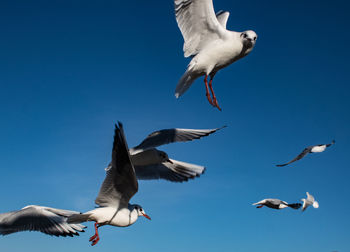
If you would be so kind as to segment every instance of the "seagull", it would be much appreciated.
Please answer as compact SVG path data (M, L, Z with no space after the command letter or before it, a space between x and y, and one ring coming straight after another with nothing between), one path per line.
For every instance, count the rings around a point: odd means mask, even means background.
M257 39L257 34L251 30L240 32L230 31L226 29L227 21L230 13L226 11L220 11L215 14L212 0L175 0L175 14L178 25L184 39L184 44L183 49L185 57L193 57L188 66L186 71L179 81L176 88L175 93L176 99L183 95L195 80L199 77L205 75L204 81L206 89L206 95L209 103L221 111L212 87L212 81L216 73L221 69L244 57L250 53L254 47ZM208 86L208 77L210 77L209 85L213 98L210 97Z
M303 203L302 207L302 211L305 211L307 207L311 205L315 208L319 208L319 205L317 201L315 201L314 197L307 192L306 191L307 199L301 199L301 200Z
M282 209L288 207L290 207L294 209L298 209L302 206L301 205L300 203L295 203L289 204L286 202L279 199L265 199L258 202L253 204L253 205L257 205L257 208L261 208L264 206L275 209Z
M126 227L131 225L136 222L139 216L143 216L150 220L151 218L148 216L140 205L129 203L130 199L138 192L138 183L136 178L135 171L130 159L127 143L124 134L122 124L119 122L115 127L115 132L113 146L111 167L107 172L106 176L95 202L99 207L85 213L72 215L68 219L68 223L80 223L88 221L95 221L95 234L89 240L92 246L96 245L99 240L98 228L105 225L110 225L120 227Z
M39 231L46 234L53 236L61 236L65 237L68 236L72 237L75 236L79 236L79 232L83 232L86 227L80 224L68 224L66 219L70 216L74 214L78 214L79 212L72 211L52 208L43 206L30 205L19 210L0 214L0 235L6 235L11 234L16 232L27 231Z
M131 161L135 169L137 179L142 180L163 179L174 182L184 182L199 176L204 173L205 167L175 160L169 158L167 153L156 149L156 147L167 144L177 142L187 142L207 136L227 126L214 129L205 129L201 130L195 129L179 129L181 128L165 129L156 131L147 136L139 145L132 148L129 151L131 157ZM111 162L105 170L108 170L112 167Z
M305 156L310 153L317 153L325 151L326 148L336 143L334 139L330 144L322 144L310 146L306 148L295 158L287 163L283 164L275 165L278 167L282 167L299 160L303 158Z

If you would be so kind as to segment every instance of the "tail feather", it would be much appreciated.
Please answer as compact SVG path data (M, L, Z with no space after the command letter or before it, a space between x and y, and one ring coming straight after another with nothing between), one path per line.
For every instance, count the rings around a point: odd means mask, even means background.
M191 68L188 68L179 81L176 87L175 93L175 97L178 98L182 95L189 89L192 84L199 76L192 71Z

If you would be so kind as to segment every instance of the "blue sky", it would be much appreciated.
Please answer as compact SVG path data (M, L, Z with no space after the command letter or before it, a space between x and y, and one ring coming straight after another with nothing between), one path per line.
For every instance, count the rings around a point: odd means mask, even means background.
M228 23L228 29L240 31L251 29L256 31L259 37L255 48L250 55L216 74L213 84L222 112L211 107L206 100L203 79L197 81L179 101L174 98L174 89L188 62L182 51L183 40L174 18L172 1L36 1L2 1L0 12L1 37L0 44L0 126L1 212L19 209L28 204L36 204L81 211L87 211L94 207L94 201L105 174L103 169L109 162L113 136L114 123L119 119L124 124L129 146L134 146L152 131L165 128L214 128L227 125L225 129L198 141L174 144L161 148L169 153L170 158L207 166L207 171L202 177L187 183L177 184L161 181L140 181L138 192L131 202L142 205L153 221L142 218L129 228L105 227L100 229L101 241L91 249L88 239L94 232L90 222L85 234L75 238L57 238L34 232L23 232L0 238L1 251L102 251L117 249L127 251L270 251L349 251L348 227L350 223L348 212L350 187L348 183L350 142L349 56L349 4L345 1L238 1L214 0L215 10L228 10L231 14ZM279 198L292 202L304 197L307 190L320 202L320 209L309 209L303 213L289 209L278 211L270 209L257 209L250 204L265 198ZM275 164L288 161L309 145L330 142L334 138L337 143L322 154L313 154L290 166L278 169Z

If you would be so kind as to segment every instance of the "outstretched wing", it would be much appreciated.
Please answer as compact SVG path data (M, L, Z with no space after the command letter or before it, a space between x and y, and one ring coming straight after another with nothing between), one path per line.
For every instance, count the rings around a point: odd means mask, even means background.
M282 167L294 162L299 160L303 158L303 157L309 153L312 147L308 147L306 148L295 158L287 163L283 164L275 165L278 167Z
M0 235L6 235L17 232L26 231L39 231L49 235L60 236L66 237L67 236L77 236L80 234L77 232L84 232L85 225L77 224L67 224L67 217L73 214L78 214L79 212L57 209L32 205L34 206L28 206L18 211L16 211L0 214Z
M227 32L225 28L220 24L215 14L212 0L175 0L175 13L177 22L183 36L184 40L184 45L183 49L185 58L194 55L195 55L204 47L210 42L214 40L224 38Z
M110 169L108 169L106 173L106 177L102 185L99 194L94 202L100 206L113 206L117 208L121 206L126 207L129 201L132 197L138 190L138 184L136 178L135 171L130 159L128 148L121 123L118 123L119 127L115 124L115 131L112 154L112 160Z
M142 143L132 149L131 148L131 153L138 150L143 150L158 147L158 146L175 142L182 142L191 141L195 139L198 139L202 137L207 136L227 126L214 129L199 130L191 129L166 129L154 132L149 135L144 139Z
M168 159L171 161L158 164L141 166L135 166L135 168L137 179L146 180L160 179L164 179L173 182L184 182L199 176L204 173L205 167L183 162L171 159Z

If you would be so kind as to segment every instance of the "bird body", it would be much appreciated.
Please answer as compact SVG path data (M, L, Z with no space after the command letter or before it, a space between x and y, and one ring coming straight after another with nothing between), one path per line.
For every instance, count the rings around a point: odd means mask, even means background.
M153 132L146 137L139 145L129 149L131 161L134 167L137 179L143 180L158 179L163 179L174 182L182 182L200 176L205 171L205 167L172 159L171 160L166 152L159 150L156 147L170 143L191 141L211 134L221 129L221 128L203 130L191 129L182 129L177 128L173 129L165 129ZM111 162L106 169L108 171L111 167Z
M253 205L257 205L257 208L261 208L264 206L269 207L267 208L278 209L283 209L289 207L293 208L294 209L298 209L302 206L301 205L300 203L294 203L290 204L286 202L279 199L272 199L268 198L270 199L265 199L253 204Z
M90 245L96 245L99 240L98 228L104 225L109 225L121 227L129 226L136 222L139 216L143 216L149 219L151 218L144 212L141 206L129 204L130 199L138 192L138 184L135 173L129 154L129 149L124 134L122 124L115 125L115 132L112 151L112 160L106 174L105 180L103 182L95 202L99 207L82 214L77 214L73 215L68 218L68 223L80 223L88 221L95 221L95 234L89 240L93 243Z
M296 157L292 160L284 164L279 164L275 166L280 167L282 167L292 163L301 159L307 155L307 154L312 153L319 153L325 151L326 149L327 148L334 144L335 144L335 140L332 140L332 142L328 144L322 144L310 146L306 148Z
M212 80L217 72L221 69L229 65L250 53L254 47L257 37L256 33L250 30L243 32L228 31L226 28L227 21L230 13L221 11L215 14L212 0L175 0L175 14L178 25L184 39L184 44L183 48L185 57L194 56L189 64L185 73L178 82L175 92L176 99L185 93L195 80L199 77L205 75L206 96L210 104L221 110L217 102L212 86ZM207 76L211 76L208 88ZM213 97L211 98L209 93L209 86L211 91Z
M101 225L105 225L107 224L113 226L122 227L126 227L131 225L136 222L139 216L138 211L134 206L130 204L129 203L128 208L124 208L118 209L114 207L99 207L85 213L85 214L82 215L85 216L85 220L81 219L82 223L84 221L94 221L100 224ZM69 220L73 222L73 219Z

